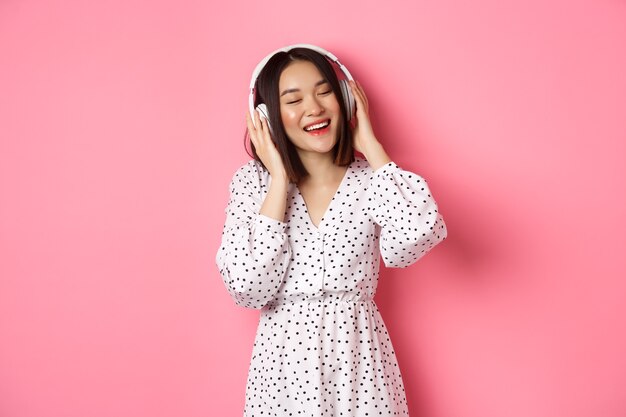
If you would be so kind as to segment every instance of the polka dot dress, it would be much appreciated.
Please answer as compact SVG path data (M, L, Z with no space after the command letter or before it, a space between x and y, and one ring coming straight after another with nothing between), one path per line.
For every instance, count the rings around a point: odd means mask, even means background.
M261 310L247 381L244 417L325 416L408 416L408 410L401 374L388 332L373 298L376 291L381 257L387 267L406 267L413 263L446 237L446 227L424 179L390 162L373 172L367 160L357 157L348 168L336 193L317 227L311 221L303 198L294 184L289 185L284 223L258 213L272 178L261 165L252 160L237 171L232 179L224 229L216 261L227 289L237 305Z

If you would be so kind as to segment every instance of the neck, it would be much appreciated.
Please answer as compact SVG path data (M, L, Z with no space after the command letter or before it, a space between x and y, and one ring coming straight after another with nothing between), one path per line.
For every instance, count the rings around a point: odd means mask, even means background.
M301 160L309 175L300 182L313 183L325 183L332 182L345 173L345 167L335 165L333 161L332 153L330 152L322 154L320 153L305 153L303 152L299 154Z

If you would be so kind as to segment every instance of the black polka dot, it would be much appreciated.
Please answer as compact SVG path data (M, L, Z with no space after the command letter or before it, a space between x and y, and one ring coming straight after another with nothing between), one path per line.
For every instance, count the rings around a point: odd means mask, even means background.
M377 287L381 257L386 267L408 267L448 236L446 226L424 179L390 162L374 172L364 158L356 158L351 164L318 227L312 223L302 196L295 185L290 184L284 223L258 213L272 180L266 170L254 160L241 167L232 178L222 241L216 259L224 284L237 305L262 310L252 353L246 387L244 416L407 416L408 412L402 377L388 332L373 298Z

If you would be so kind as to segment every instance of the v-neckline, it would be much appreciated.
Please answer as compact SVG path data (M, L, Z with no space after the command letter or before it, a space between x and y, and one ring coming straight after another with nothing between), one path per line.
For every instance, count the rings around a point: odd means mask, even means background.
M309 212L307 204L305 199L297 185L295 185L296 190L298 195L302 201L305 211L306 220L309 224L315 231L319 231L321 227L324 223L329 212L339 193L350 174L352 163L350 163L347 168L340 182L324 212L317 226L314 224Z

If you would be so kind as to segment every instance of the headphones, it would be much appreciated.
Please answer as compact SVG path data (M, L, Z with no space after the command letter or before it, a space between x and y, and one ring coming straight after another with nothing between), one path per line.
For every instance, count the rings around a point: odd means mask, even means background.
M350 86L348 82L354 79L345 66L341 64L337 57L328 51L320 47L309 44L295 44L275 50L264 58L256 67L252 75L250 84L249 103L249 108L253 123L256 127L254 116L254 112L255 84L260 73L270 59L276 54L280 52L288 52L294 48L307 48L317 52L325 56L331 63L335 63L343 73L348 80L339 80L342 97L345 105L348 120L351 120L355 111L355 100ZM269 123L269 113L267 107L264 103L260 103L256 108L261 117L265 118L271 130Z

